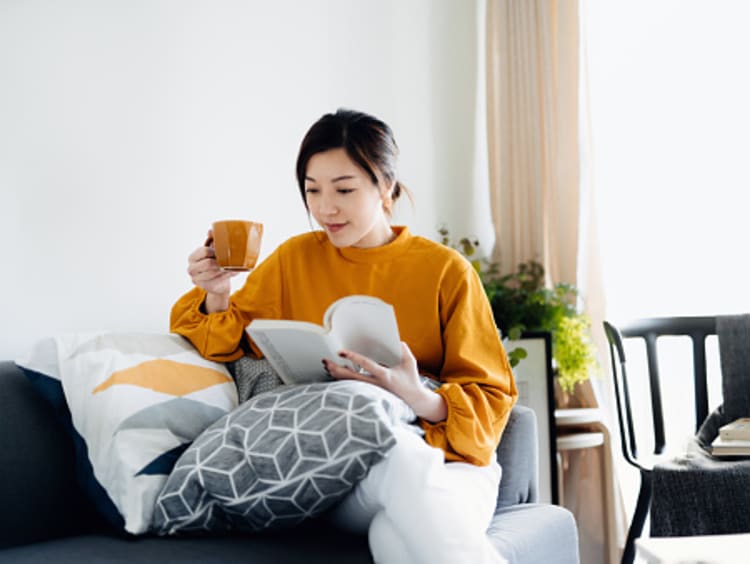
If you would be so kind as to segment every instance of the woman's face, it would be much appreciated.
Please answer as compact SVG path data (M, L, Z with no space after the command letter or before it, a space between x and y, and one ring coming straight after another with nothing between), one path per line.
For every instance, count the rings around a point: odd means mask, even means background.
M317 223L324 229L333 245L337 247L355 247L366 248L384 245L393 238L393 233L383 207L383 199L389 192L388 188L373 184L368 174L358 165L350 159L342 147L314 154L307 163L305 182L306 200L309 211Z

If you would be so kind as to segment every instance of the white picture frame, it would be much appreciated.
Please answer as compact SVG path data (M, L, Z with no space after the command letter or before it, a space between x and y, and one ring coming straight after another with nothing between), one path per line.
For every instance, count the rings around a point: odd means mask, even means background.
M517 403L531 408L536 414L538 428L539 462L539 502L558 504L559 500L557 469L557 456L554 388L552 364L552 352L551 335L547 332L524 332L521 339L513 340L503 340L507 353L522 346L526 351L528 356L521 360L513 369L519 395Z

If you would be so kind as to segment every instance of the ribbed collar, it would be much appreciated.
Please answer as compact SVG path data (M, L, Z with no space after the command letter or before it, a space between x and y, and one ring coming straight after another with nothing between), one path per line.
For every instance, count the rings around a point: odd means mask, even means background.
M391 226L395 234L396 232L396 238L387 244L377 247L367 248L345 247L336 249L341 256L348 261L360 263L374 263L392 260L404 252L409 246L413 238L407 226Z

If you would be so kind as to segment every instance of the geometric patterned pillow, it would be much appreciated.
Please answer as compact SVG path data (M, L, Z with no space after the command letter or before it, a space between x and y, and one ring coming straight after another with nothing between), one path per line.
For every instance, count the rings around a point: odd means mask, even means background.
M162 535L193 532L257 531L290 526L324 511L346 495L367 473L370 467L383 458L395 442L391 429L396 425L404 425L415 420L415 415L405 402L391 393L371 384L354 381L334 381L303 385L283 386L252 397L204 431L179 459L158 498L153 522L154 532Z
M37 389L54 405L60 422L70 432L76 448L76 462L79 481L98 509L113 524L132 534L144 533L150 529L155 500L176 460L205 428L237 406L236 386L224 365L203 359L187 341L176 335L149 333L101 333L64 335L41 340L26 358L16 361Z

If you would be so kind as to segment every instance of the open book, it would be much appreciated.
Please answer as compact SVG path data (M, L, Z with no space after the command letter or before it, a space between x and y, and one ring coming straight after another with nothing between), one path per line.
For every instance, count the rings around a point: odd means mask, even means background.
M340 299L331 304L325 312L322 326L303 321L255 319L247 326L246 331L284 382L291 384L330 380L322 364L324 358L354 369L359 368L337 355L340 350L345 349L359 353L385 366L397 365L401 359L400 337L393 307L380 299L371 296L351 295Z

